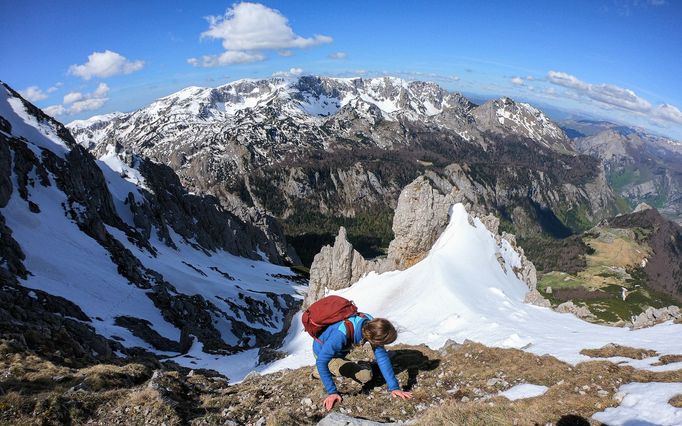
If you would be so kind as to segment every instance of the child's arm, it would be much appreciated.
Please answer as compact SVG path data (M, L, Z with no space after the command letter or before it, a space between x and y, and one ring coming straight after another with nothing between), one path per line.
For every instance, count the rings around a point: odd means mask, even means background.
M374 348L374 355L380 370L387 384L389 391L400 390L400 386L398 381L395 376L391 363L390 359L387 352L383 346L378 346Z
M322 346L317 355L316 365L322 382L326 390L329 395L336 394L337 390L331 373L329 369L328 364L335 355L342 350L346 342L346 336L340 331L333 331Z

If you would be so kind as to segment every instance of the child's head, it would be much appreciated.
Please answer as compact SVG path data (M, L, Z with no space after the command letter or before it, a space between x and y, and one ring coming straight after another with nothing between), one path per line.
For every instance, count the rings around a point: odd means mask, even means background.
M384 346L393 343L397 338L397 331L391 322L383 318L377 318L363 322L362 329L362 337L373 346Z

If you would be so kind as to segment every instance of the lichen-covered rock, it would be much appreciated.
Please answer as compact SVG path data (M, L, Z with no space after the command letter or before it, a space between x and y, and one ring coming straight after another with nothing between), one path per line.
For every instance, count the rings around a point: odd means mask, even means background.
M537 289L533 289L527 293L525 297L524 302L542 307L551 307L551 303L540 294Z
M556 311L562 313L571 313L575 315L580 318L587 319L592 319L595 317L592 313L587 307L583 306L577 306L571 300L568 301L561 304L556 307Z

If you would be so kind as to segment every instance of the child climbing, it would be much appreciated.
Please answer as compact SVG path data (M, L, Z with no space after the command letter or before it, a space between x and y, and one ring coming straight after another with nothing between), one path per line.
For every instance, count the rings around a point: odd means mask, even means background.
M382 318L373 318L370 314L359 313L353 302L338 296L327 296L312 304L305 312L302 318L305 330L314 338L313 351L316 358L316 369L313 374L317 378L321 378L328 395L322 405L330 411L336 403L342 400L337 390L332 376L340 376L350 378L364 385L372 379L372 369L370 363L355 363L345 359L353 346L369 342L380 370L393 397L408 399L412 397L411 392L402 391L393 371L389 355L383 346L393 343L397 337L397 331L390 321Z

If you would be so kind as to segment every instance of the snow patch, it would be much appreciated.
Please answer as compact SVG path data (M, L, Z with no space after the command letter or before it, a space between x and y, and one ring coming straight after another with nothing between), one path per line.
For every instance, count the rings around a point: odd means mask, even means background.
M675 396L682 393L682 383L667 383L653 382L651 383L632 383L621 386L617 395L623 398L619 406L608 408L604 411L596 413L591 417L595 420L613 426L657 425L664 426L682 426L682 409L669 405L669 400Z
M502 396L512 401L520 399L530 398L540 396L546 393L548 387L542 385L538 385L525 383L516 385L509 389L501 392L498 395Z

